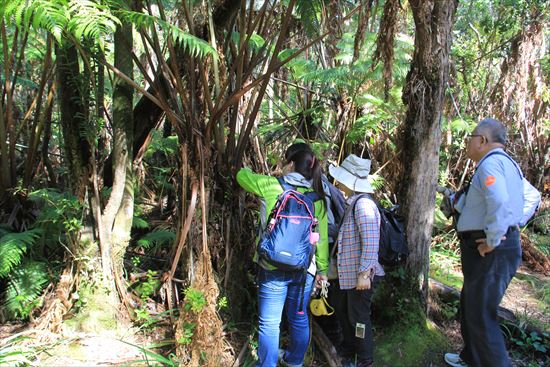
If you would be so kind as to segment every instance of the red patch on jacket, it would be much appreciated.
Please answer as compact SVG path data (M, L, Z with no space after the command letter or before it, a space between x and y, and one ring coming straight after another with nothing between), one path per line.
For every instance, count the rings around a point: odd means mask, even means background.
M485 179L485 183L486 187L488 187L492 185L496 182L496 178L493 176L487 176L486 181Z

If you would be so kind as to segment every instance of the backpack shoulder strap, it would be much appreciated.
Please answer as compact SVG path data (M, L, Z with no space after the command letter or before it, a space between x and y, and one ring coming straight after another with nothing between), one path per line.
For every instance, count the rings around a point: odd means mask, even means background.
M356 196L353 201L346 207L344 212L341 218L339 225L341 228L341 226L344 222L344 221L350 214L353 216L353 220L355 224L355 216L353 212L355 206L358 200L364 197L366 197L371 198L369 194L361 194ZM333 256L336 250L335 250L339 245L340 244L336 243L333 248L331 255L332 256Z
M372 198L370 194L366 193L358 195L357 195L347 208L343 216L340 224L342 224L346 217L351 214L353 216L354 222L355 220L354 209L358 200L362 198L368 198L376 203L376 204L378 208L378 203L375 202Z
M283 177L279 177L277 178L280 184L284 191L289 190L296 190L296 187L285 182L284 178ZM314 191L309 191L302 193L302 194L307 197L313 202L317 201L321 199L319 195Z
M503 156L509 159L515 167L518 172L518 173L523 180L523 176L524 177L518 165L509 155L502 151L498 150L499 151L493 151L488 153L482 160L478 166L487 158L492 155L498 155Z
M294 186L287 183L285 181L283 177L278 177L277 179L279 183L283 189L283 191L291 190L295 190L295 188Z
M320 200L320 196L314 191L310 191L303 193L303 195L309 198L312 202L316 202L316 201Z

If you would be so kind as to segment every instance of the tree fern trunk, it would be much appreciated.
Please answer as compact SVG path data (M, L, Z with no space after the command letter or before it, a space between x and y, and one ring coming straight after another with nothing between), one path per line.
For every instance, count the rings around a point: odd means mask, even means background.
M113 264L112 264L117 283L117 287L122 300L127 300L125 287L119 285L122 280L123 259L130 237L134 208L133 136L134 132L133 109L133 88L122 80L117 80L113 95L114 104L113 115L113 122L115 130L115 143L114 160L115 172L120 167L124 167L124 181L119 183L123 185L122 199L113 222L111 255ZM115 66L129 77L133 79L133 65L131 51L133 42L131 24L124 24L115 34ZM115 176L115 182L119 181Z
M81 201L84 198L88 182L88 164L90 157L90 145L86 137L81 134L82 128L87 122L82 118L87 115L83 108L84 104L82 100L81 89L82 91L78 57L76 47L69 45L56 45L57 79L59 101L61 116L61 123L64 142L65 154L65 160L69 169L68 173L69 183L72 191Z

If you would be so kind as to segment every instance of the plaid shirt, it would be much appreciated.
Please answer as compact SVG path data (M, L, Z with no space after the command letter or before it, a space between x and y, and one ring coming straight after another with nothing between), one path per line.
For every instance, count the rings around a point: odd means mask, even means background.
M342 223L338 238L338 255L337 260L339 284L341 289L352 289L356 287L358 274L373 268L374 270L374 275L381 276L385 274L383 269L378 260L378 255L380 231L380 215L375 203L371 200L365 197L357 200L353 213L349 213ZM348 205L352 204L355 197L350 197L347 202Z

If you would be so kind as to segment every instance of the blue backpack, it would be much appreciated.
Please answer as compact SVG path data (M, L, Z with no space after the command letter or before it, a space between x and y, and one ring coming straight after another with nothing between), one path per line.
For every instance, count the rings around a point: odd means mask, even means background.
M279 196L275 205L268 218L266 227L263 231L258 246L258 252L260 259L280 270L306 272L310 264L314 251L314 246L318 240L318 234L313 231L318 222L315 215L314 201L321 199L316 192L299 193L293 186L286 183L282 178L277 178L284 191Z

